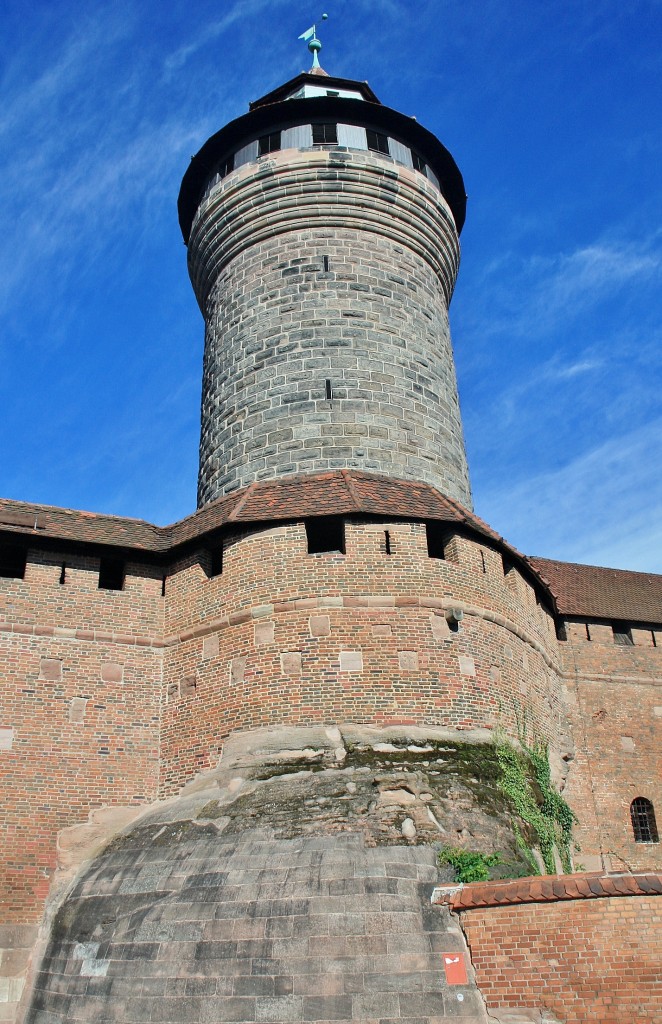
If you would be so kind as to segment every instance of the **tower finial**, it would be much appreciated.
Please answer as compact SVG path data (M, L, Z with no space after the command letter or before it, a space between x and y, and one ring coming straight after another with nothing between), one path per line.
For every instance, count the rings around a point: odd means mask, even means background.
M313 62L311 70L320 69L318 54L321 49L322 45L321 41L317 38L316 31L316 26L315 24L297 38L307 41L309 50L313 56ZM329 14L323 13L322 18L323 21L327 20Z

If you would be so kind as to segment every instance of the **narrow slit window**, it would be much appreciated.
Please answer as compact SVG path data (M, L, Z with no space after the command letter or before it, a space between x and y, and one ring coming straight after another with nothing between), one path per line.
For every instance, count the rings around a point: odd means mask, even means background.
M6 578L23 579L25 574L27 553L26 549L20 545L6 544L0 545L0 577Z
M384 534L385 546L385 551L386 555L391 555L391 540L390 531L386 530Z
M587 622L585 625L586 637L587 641L591 641L591 637L589 625Z
M656 634L654 630L651 630L651 634L652 644L653 647L657 647L657 643Z
M631 802L630 813L635 842L640 843L659 843L659 838L653 804L647 798L637 797Z
M340 516L320 516L306 520L305 525L307 540L308 554L333 553L345 554L344 521Z
M623 646L634 646L631 628L625 623L614 623L612 627L614 642L616 645Z
M221 575L223 571L223 545L219 545L209 551L209 578L214 578Z
M330 379L326 379L325 384L325 394L326 400L331 401L333 396L332 388L332 384Z
M447 556L446 550L449 539L450 539L447 531L437 523L426 523L426 535L428 554L430 558L445 560Z
M483 551L481 548L480 553L482 572L486 575L487 571L485 556Z
M426 164L422 157L416 151L412 150L411 153L413 166L415 170L423 174L426 174Z
M267 155L273 152L279 151L281 148L281 131L276 131L260 137L259 142L259 156Z
M337 124L333 123L320 123L312 125L312 131L313 145L336 145L338 140L337 137Z
M366 129L367 145L369 150L379 152L388 155L390 155L387 136L374 130Z
M161 587L161 596L165 598L166 592L166 586L167 576L165 573L163 576L162 574Z
M59 579L59 584L63 586L66 582L66 562L61 562L61 569Z
M125 577L125 565L123 561L111 558L102 558L100 562L98 588L106 590L121 591L124 589Z
M330 256L327 255L323 256L323 271L325 272L329 272L329 257Z

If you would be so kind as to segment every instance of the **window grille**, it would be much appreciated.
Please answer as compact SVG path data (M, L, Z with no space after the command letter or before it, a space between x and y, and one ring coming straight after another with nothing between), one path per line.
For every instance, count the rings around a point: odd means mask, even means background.
M650 801L642 797L637 797L632 802L630 808L631 819L635 842L640 843L657 843L659 840L653 805Z
M334 123L319 123L312 126L313 145L334 145L338 143L337 134L337 125Z

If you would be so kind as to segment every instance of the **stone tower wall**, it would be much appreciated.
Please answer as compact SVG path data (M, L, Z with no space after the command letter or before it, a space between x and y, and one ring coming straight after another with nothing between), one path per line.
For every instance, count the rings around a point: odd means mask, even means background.
M469 508L471 501L447 312L459 261L459 244L452 216L440 192L421 174L371 153L316 149L283 151L244 167L221 182L201 203L189 241L190 274L207 323L203 383L199 505L255 480L282 474L350 467L431 483Z

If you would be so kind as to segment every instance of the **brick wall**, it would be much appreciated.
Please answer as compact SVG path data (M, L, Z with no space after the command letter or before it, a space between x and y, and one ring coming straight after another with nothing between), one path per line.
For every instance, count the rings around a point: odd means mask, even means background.
M567 722L554 657L557 644L550 616L516 568L505 578L500 554L458 534L448 546L447 559L428 558L425 525L420 523L345 521L345 554L308 555L303 522L241 534L225 545L223 574L209 580L202 566L204 554L183 561L168 582L166 605L167 644L164 665L167 694L162 733L163 786L166 793L175 790L197 770L214 765L229 731L271 724L351 721L383 724L403 722L470 728L502 726L513 736L524 719L532 734L548 737L554 753L567 749ZM466 612L457 633L450 630L444 612L450 604ZM386 554L385 533L388 529L391 554Z
M24 580L0 579L0 784L2 796L0 895L3 911L0 925L38 921L55 861L56 832L86 819L89 811L104 804L141 804L154 798L157 793L163 621L160 573L129 563L123 592L98 590L98 559L63 554L55 556L31 551ZM59 584L63 560L66 564L66 583Z
M569 641L559 645L567 687L568 708L573 724L577 755L569 776L566 795L580 818L576 836L582 849L576 857L589 869L596 869L603 865L643 870L660 864L660 845L635 842L629 812L631 801L637 797L645 797L656 805L659 828L662 811L660 796L662 789L662 646L653 646L652 630L632 629L634 646L615 645L611 624L588 621L588 634L585 623L572 623L568 631Z
M459 258L459 245L452 217L440 193L420 174L373 154L318 150L288 150L244 167L224 181L200 207L188 246L191 275L207 324L204 366L199 505L237 487L272 475L353 467L430 482L471 508L471 502L447 312Z
M662 1013L662 899L658 896L631 895L607 898L563 900L546 903L482 907L461 912L461 922L469 945L477 981L490 1013L501 1020L503 1010L521 1010L520 1021L541 1019L533 1011L546 1010L564 1024L623 1024L658 1024ZM503 1020L515 1019L503 1012Z

